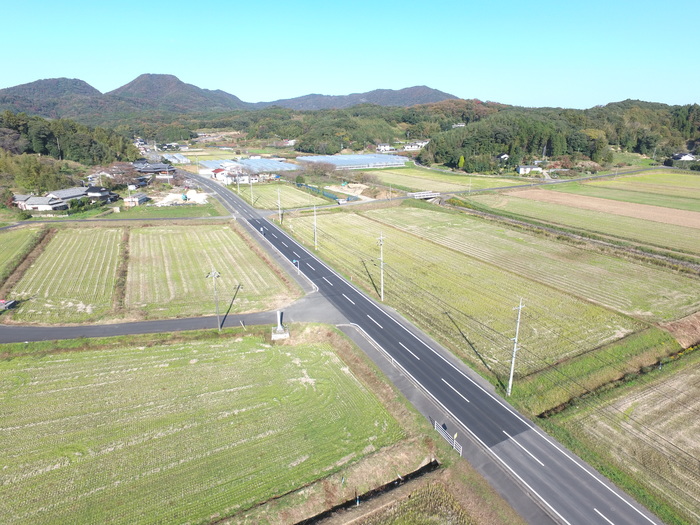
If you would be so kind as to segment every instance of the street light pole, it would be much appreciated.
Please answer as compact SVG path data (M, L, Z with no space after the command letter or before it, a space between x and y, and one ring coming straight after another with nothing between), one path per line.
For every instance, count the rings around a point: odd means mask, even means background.
M205 278L212 278L214 285L214 291L216 308L217 322L217 327L220 333L221 327L219 309L218 293L217 288L216 281L220 276L219 272L212 268L212 271Z

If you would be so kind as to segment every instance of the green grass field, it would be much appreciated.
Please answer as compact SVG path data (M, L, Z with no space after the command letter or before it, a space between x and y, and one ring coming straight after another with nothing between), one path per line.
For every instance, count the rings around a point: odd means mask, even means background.
M149 318L213 315L216 307L212 280L205 278L214 267L220 274L217 283L221 313L226 312L230 305L232 313L274 309L291 301L298 293L289 288L246 242L227 225L199 225L195 227L187 226L171 226L136 228L131 230L129 242L129 263L126 287L125 302L129 315L138 315ZM239 283L243 287L236 293Z
M632 244L673 251L700 258L700 243L698 243L698 230L694 228L672 225L641 219L610 214L602 212L575 208L558 204L541 202L518 197L517 194L482 195L471 196L467 200L488 208L492 208L495 213L503 212L550 223L567 228L580 230L609 237Z
M135 218L151 219L149 218L185 218L230 216L217 201L205 204L190 204L174 206L150 206L120 207L120 212L112 215L108 218L122 219Z
M448 213L403 206L399 208L371 210L363 214L368 217L500 268L506 271L541 283L552 288L650 322L675 320L700 310L700 282L690 277L577 247L522 231L505 228L500 224L457 213Z
M0 522L6 524L101 523L126 524L153 523L210 523L325 477L375 451L403 439L405 434L376 398L343 363L329 344L315 343L269 346L256 336L212 340L51 353L30 354L0 360L0 396L4 402L0 433L3 451L0 463Z
M407 167L403 168L395 168L367 171L377 177L381 184L387 186L391 185L396 188L408 191L425 191L448 192L474 191L498 187L507 187L524 183L523 181L507 178L495 178L479 176L472 176L465 174L451 174L436 170L414 167Z
M376 298L379 294L380 279L378 238L383 234L385 265L385 301L399 310L470 362L480 367L488 367L499 377L507 376L517 313L514 309L522 298L525 304L520 336L523 357L517 372L520 377L535 372L553 362L573 358L644 328L642 323L528 278L521 276L460 252L356 214L318 214L319 255ZM295 235L308 245L312 247L313 219L308 217L285 219L285 226L292 227Z
M36 227L26 227L22 228L15 228L0 232L0 245L3 247L0 251L0 276L7 277L6 273L17 264L18 260L26 256L27 251L39 233L40 229Z
M61 229L48 245L37 261L29 268L11 292L11 297L22 302L13 313L13 319L23 322L52 323L80 322L100 319L111 310L116 280L116 271L120 255L120 242L124 230L117 228Z
M330 204L335 202L330 200L302 190L295 187L294 185L285 183L270 183L266 184L252 184L252 189L250 184L240 186L240 193L237 193L237 188L232 185L231 190L256 208L270 210L278 210L278 199L282 209L290 209L317 205L321 206Z
M599 180L582 183L575 182L550 186L549 189L562 192L639 204L658 206L696 212L700 211L700 175L679 174L659 172L661 173L648 173L641 176L634 176L620 177L609 180Z

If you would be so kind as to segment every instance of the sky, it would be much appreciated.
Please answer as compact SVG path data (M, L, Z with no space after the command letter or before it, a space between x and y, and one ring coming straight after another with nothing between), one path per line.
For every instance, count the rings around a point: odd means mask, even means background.
M577 0L487 1L458 0L321 2L305 0L268 1L212 0L204 3L155 0L134 1L39 0L13 3L2 8L4 53L0 66L0 89L49 78L77 78L106 94L145 73L173 74L184 82L206 89L220 89L247 102L272 101L312 94L341 95L424 85L466 99L477 99L527 107L587 108L627 99L680 105L700 102L700 70L695 61L694 3L685 1Z

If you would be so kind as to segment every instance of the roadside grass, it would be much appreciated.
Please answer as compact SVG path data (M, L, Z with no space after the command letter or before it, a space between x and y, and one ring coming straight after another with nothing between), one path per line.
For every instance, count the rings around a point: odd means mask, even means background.
M228 310L238 313L277 308L292 301L300 292L276 272L271 263L261 260L261 256L244 237L233 231L229 225L198 225L194 227L172 225L135 228L131 229L129 258L124 305L130 316L147 319L204 315L215 315L216 305L213 280L205 277L214 269L221 274L216 283L221 315Z
M637 246L677 252L700 258L700 245L697 241L698 237L698 229L673 225L646 220L575 208L563 205L536 201L519 197L515 194L490 194L488 195L475 195L468 198L460 197L468 204L473 201L480 209L490 210L496 214L507 212L508 216L530 218L560 226L604 236Z
M258 183L250 185L250 184L240 186L240 193L235 186L231 186L231 190L238 195L255 208L259 209L274 210L278 209L278 197L282 209L290 209L294 208L307 207L315 205L323 206L333 202L329 199L304 191L289 183L267 183L261 184Z
M119 255L119 241L122 235L121 228L60 229L38 259L27 271L11 291L11 297L21 302L11 317L16 321L40 323L63 323L93 321L102 318L111 310Z
M516 314L512 311L522 297L525 304L519 344L534 356L520 361L518 369L520 376L533 373L561 360L573 358L645 328L645 324L550 287L501 269L459 252L356 214L320 214L318 218L319 255L375 298L379 297L380 281L378 240L382 235L385 267L385 302L394 307L478 369L491 372L490 377L502 382L507 376L511 356ZM313 247L313 217L286 217L285 223L304 244Z
M363 382L341 360L330 343L311 341L272 346L259 337L242 334L235 338L142 346L126 344L109 348L33 354L0 360L0 393L3 399L3 467L0 473L0 520L4 523L133 523L208 522L226 517L329 476L407 437L404 431Z
M548 418L540 420L540 424L560 441L624 489L668 524L679 525L700 522L700 480L698 460L700 456L700 442L696 439L700 429L700 419L694 416L700 409L700 353L696 350L674 359L664 361L663 367L656 367L630 381L596 396L580 400L565 410Z
M445 213L441 208L424 206L420 208L407 201L403 206L361 212L364 216L500 268L585 300L640 319L653 322L675 320L700 310L700 282L696 279L660 268L593 251L519 229L508 228L499 223L460 213Z

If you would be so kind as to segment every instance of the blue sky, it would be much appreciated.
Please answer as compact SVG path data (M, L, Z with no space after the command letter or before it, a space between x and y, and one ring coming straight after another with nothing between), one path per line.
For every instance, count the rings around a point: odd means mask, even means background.
M251 2L216 0L201 3L157 0L108 2L39 0L13 3L3 8L3 58L0 68L0 89L47 78L65 77L82 79L103 93L118 88L144 73L173 74L183 81L207 89L221 89L248 102L269 101L315 93L334 95L425 85L464 98L475 98L522 106L585 108L629 98L671 104L700 103L700 70L697 66L693 3L674 0L660 2L618 0L575 2L563 0L476 2L470 0L313 2L307 0Z

